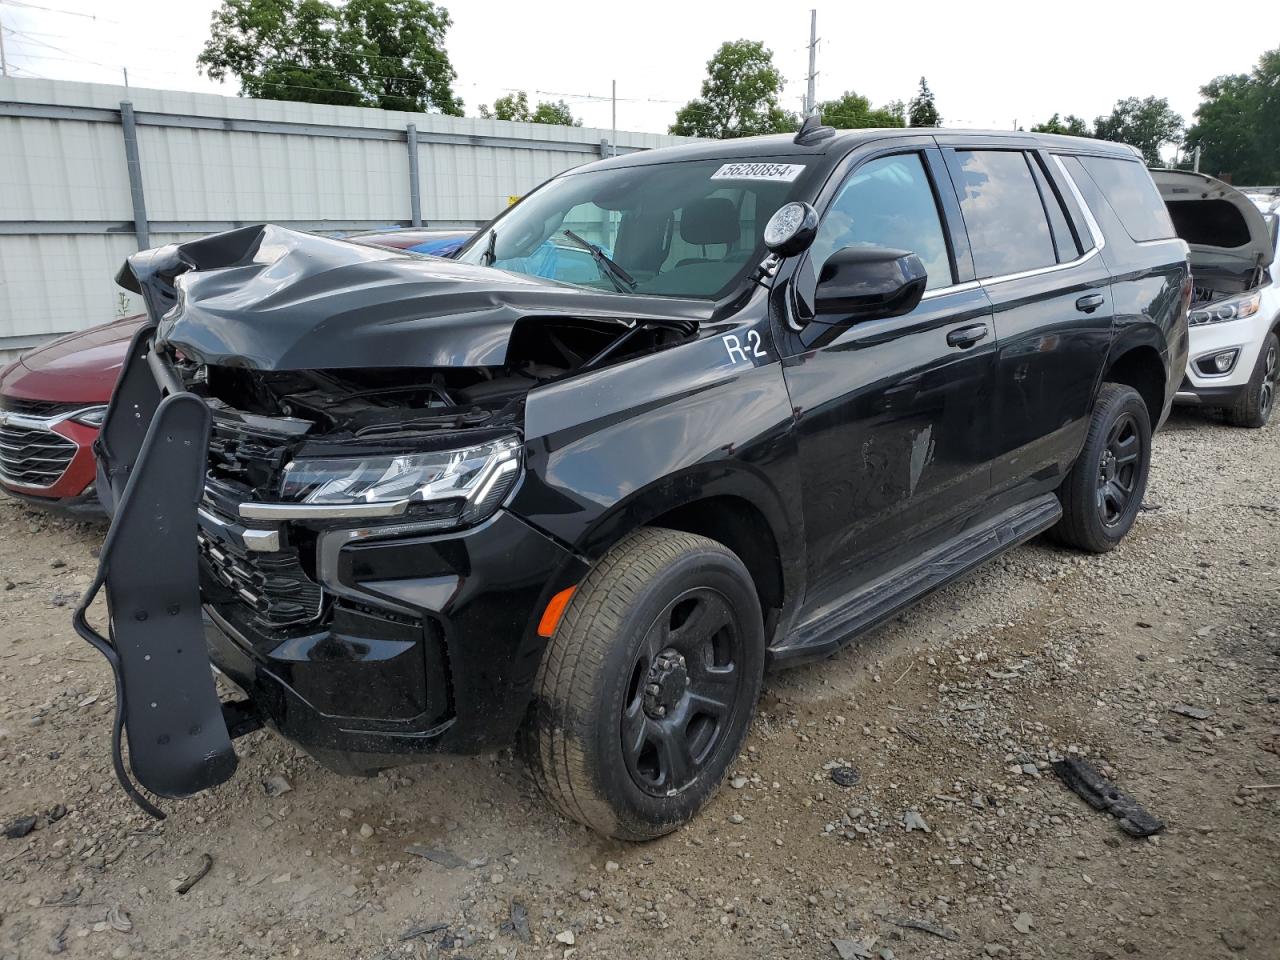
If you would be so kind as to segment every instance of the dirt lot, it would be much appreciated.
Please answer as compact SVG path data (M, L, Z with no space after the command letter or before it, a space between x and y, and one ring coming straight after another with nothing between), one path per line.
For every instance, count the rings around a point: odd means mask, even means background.
M0 839L0 956L304 957L873 957L1280 957L1280 790L1248 790L1280 779L1280 428L1244 432L1178 414L1159 438L1146 510L1125 546L1105 558L1070 554L1038 540L945 590L829 662L773 676L735 778L692 826L653 844L631 847L595 837L545 807L513 755L444 759L367 781L338 778L265 732L238 741L242 771L228 785L195 800L167 803L171 819L155 824L129 804L109 773L110 684L106 664L70 631L70 607L90 577L101 529L45 517L0 500L0 822L40 813L38 829L22 839ZM1064 788L1047 764L1063 753L1089 756L1169 826L1159 837L1135 841ZM859 771L855 786L836 786L828 770L836 760ZM213 869L184 896L175 889L208 855ZM1170 710L1178 704L1206 711L1200 720ZM405 851L430 849L449 866Z

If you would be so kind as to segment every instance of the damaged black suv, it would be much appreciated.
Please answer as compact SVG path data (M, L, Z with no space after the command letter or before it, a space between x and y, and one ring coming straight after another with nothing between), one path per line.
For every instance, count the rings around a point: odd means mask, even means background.
M1188 256L1141 161L1127 146L1028 134L903 130L838 133L810 122L796 135L694 144L591 163L550 180L482 230L455 261L429 259L261 225L131 256L119 282L143 295L152 321L135 339L101 433L99 489L114 517L97 579L77 614L77 629L110 659L118 679L117 773L132 797L159 816L144 792L178 798L223 782L237 766L231 738L264 722L334 770L365 774L433 751L478 752L520 740L540 789L568 816L621 839L655 838L690 818L718 787L744 740L766 668L823 658L925 593L1044 530L1086 551L1111 549L1134 523L1147 478L1152 431L1166 415L1187 356ZM110 636L98 634L84 612L105 585ZM209 664L245 697L220 704Z

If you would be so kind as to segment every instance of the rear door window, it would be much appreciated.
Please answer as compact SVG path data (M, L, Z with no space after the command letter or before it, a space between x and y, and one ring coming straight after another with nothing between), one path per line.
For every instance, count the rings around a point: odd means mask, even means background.
M952 153L951 167L971 245L976 273L979 279L1001 276L1054 265L1058 262L1058 256L1040 193L1024 152L1016 150L956 150Z
M1029 157L1029 163L1048 216L1058 261L1067 262L1077 258L1081 251L1071 227L1061 199L1041 168L1039 161L1033 157Z
M1077 159L1096 184L1135 243L1177 237L1168 211L1147 169L1140 161L1117 158L1081 156Z

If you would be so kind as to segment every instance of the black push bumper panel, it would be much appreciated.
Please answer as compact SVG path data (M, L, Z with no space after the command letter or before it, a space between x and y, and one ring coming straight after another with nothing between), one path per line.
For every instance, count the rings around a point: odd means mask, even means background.
M224 782L235 772L237 760L217 693L204 638L199 587L196 510L202 496L211 414L203 399L182 390L175 380L149 370L161 361L149 356L152 328L145 328L135 337L98 441L100 492L113 515L95 578L75 612L75 630L106 657L114 673L116 693L113 757L117 777L130 796L153 817L165 816L133 784L122 755L122 732L127 733L131 774L148 791L164 797L184 797ZM88 623L85 611L105 586L109 624L105 638Z

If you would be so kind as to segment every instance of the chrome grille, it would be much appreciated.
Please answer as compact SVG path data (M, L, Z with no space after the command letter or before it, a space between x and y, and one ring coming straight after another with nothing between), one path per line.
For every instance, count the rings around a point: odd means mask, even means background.
M321 587L309 578L300 563L297 551L292 549L271 553L243 551L201 529L198 533L200 554L208 571L217 583L233 593L239 601L251 609L255 620L267 627L277 628L310 622L318 618L322 612L323 596Z
M72 403L57 401L35 400L5 395L0 395L0 409L30 417L50 417L76 410L86 408L86 403Z
M25 424L0 423L0 480L12 485L34 488L47 488L57 482L66 470L77 450L77 445L71 440L49 430Z

